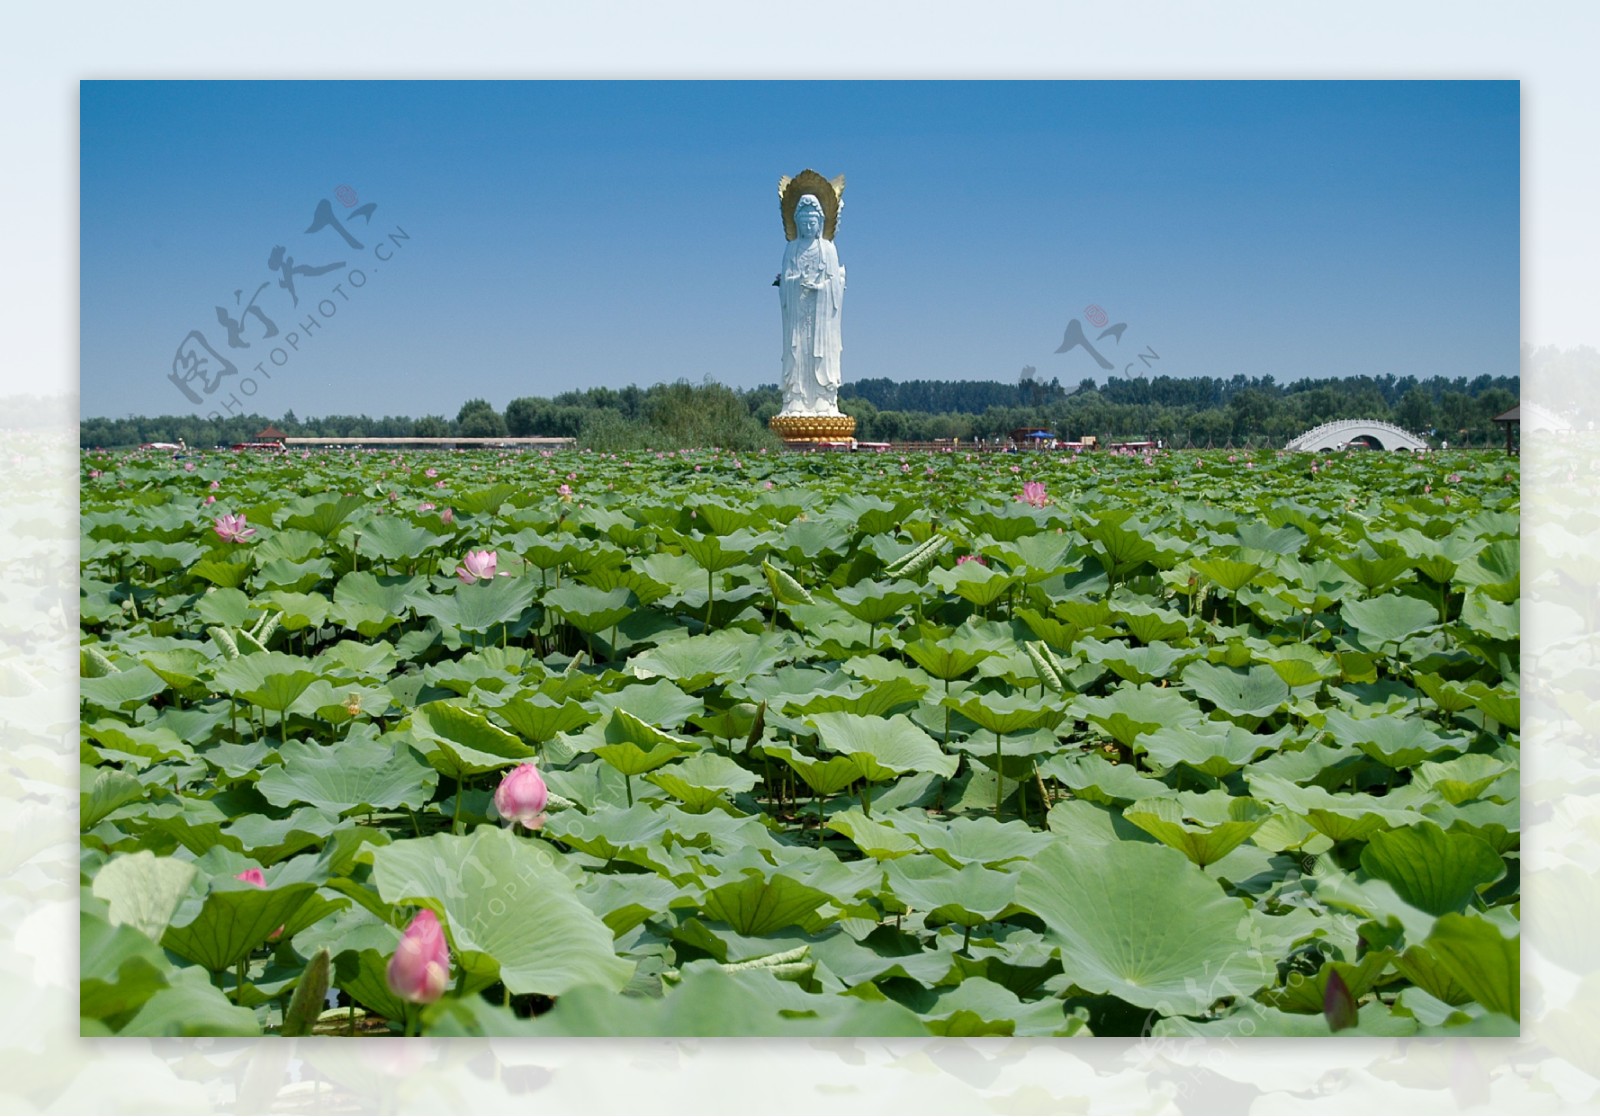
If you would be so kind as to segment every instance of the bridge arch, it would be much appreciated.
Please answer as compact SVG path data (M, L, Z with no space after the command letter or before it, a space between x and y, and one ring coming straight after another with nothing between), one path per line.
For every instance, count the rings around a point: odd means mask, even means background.
M1350 419L1326 423L1308 430L1288 443L1284 449L1292 451L1319 452L1339 449L1350 443L1363 442L1375 449L1417 451L1429 449L1428 443L1418 436L1394 424L1382 421L1363 419Z

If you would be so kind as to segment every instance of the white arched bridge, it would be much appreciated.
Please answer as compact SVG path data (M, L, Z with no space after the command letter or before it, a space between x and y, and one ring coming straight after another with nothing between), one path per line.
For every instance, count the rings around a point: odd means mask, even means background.
M1317 452L1340 449L1349 444L1360 442L1373 449L1418 451L1429 449L1428 444L1421 438L1394 424L1375 420L1358 419L1336 421L1314 427L1287 443L1285 449L1291 451Z

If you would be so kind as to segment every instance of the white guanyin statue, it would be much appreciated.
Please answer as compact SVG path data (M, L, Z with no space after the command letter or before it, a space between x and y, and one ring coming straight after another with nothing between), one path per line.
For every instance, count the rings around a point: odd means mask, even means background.
M832 240L842 202L843 175L829 181L811 170L793 178L780 179L780 197L788 241L777 280L782 314L782 376L783 406L779 416L841 416L836 399L841 382L841 316L846 277Z

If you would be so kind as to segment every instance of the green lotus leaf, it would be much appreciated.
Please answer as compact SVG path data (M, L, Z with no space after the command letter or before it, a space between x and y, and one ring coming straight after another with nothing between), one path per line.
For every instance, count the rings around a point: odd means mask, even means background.
M164 725L130 725L106 717L84 726L84 734L94 740L105 750L126 754L152 762L170 759L188 760L193 758L192 748L173 730Z
M1372 876L1388 881L1405 902L1433 915L1464 911L1477 894L1506 873L1504 861L1483 839L1464 833L1444 830L1431 820L1373 834L1361 855L1361 868Z
M936 568L929 573L929 581L943 589L956 595L980 608L986 608L1007 594L1016 583L1016 578L979 563L973 562L960 564L950 569Z
M1353 628L1373 647L1399 643L1438 622L1437 609L1427 601L1399 594L1389 594L1346 603L1341 608L1341 618Z
M194 863L166 857L157 857L147 849L113 858L96 873L92 888L93 894L107 901L109 908L109 922L113 925L128 924L158 942L187 891L197 871Z
M680 763L652 771L644 778L683 803L686 810L699 814L724 801L724 793L740 794L754 789L757 777L729 758L707 752L692 756Z
M569 623L589 634L603 633L633 614L638 607L638 601L627 589L619 588L603 591L591 586L576 584L569 584L545 592L542 601L546 607L557 611Z
M1357 552L1332 558L1332 562L1353 579L1370 595L1402 578L1414 565L1413 557L1404 553L1381 555L1369 544L1364 543Z
M290 707L318 676L312 671L308 659L279 652L255 652L230 660L218 669L214 677L215 685L222 691L252 704L280 713Z
M1225 817L1219 819L1214 812L1205 812L1205 817L1195 817L1196 812L1176 798L1162 797L1138 800L1124 809L1123 818L1145 830L1164 844L1176 849L1202 868L1219 860L1249 838L1272 813L1269 807L1249 799L1235 798L1228 803Z
M918 588L910 581L897 580L886 582L863 581L842 589L831 591L831 598L851 616L870 625L877 625L900 613L904 609L920 600L921 594Z
M1117 642L1103 642L1090 638L1083 638L1077 642L1077 650L1091 661L1109 666L1120 678L1138 684L1167 677L1175 664L1202 654L1199 649L1177 648L1163 642L1157 642L1147 646L1135 647Z
M393 741L348 740L331 747L305 742L290 742L279 751L283 764L265 770L256 785L265 800L282 807L299 801L332 813L379 810L402 806L418 808L430 801L439 774L417 760L411 749Z
M815 795L832 797L847 788L862 776L856 757L847 755L819 758L809 756L790 746L770 742L762 744L762 749L768 755L782 760L797 772Z
M292 632L307 628L317 629L323 625L329 615L330 601L321 595L274 590L261 595L256 599L259 603L275 608L280 614L280 622L285 630Z
M531 606L538 589L538 579L526 575L521 577L498 577L471 585L457 584L450 595L435 595L416 601L417 613L435 617L440 623L464 632L485 633L498 626L507 626L520 619Z
M436 770L457 780L483 772L498 770L534 756L534 751L513 734L494 725L483 715L448 701L441 700L418 706L411 713L409 727L418 747Z
M702 909L708 917L726 922L742 935L765 935L782 928L798 925L814 931L824 922L816 916L817 910L832 899L828 893L808 886L782 873L765 876L757 869L743 872L738 879L708 889L701 903Z
M190 901L180 907L175 919L183 917L187 908L193 912L185 922L169 924L161 940L163 946L213 972L226 971L267 941L268 937L312 898L317 886L304 880L280 884L269 878L265 889L228 877L211 881L210 890L202 902Z
M1480 1004L1489 1010L1520 1021L1520 935L1507 937L1489 921L1479 916L1449 913L1440 917L1425 945L1442 967Z
M1278 709L1289 697L1289 687L1270 666L1256 665L1242 671L1205 662L1194 662L1185 669L1182 677L1184 686L1229 715L1255 719L1267 717Z
M1245 998L1265 984L1272 973L1272 960L1250 945L1251 915L1243 901L1229 897L1216 882L1179 853L1160 845L1133 842L1108 844L1080 854L1059 840L1036 856L1017 876L1016 903L1045 920L1047 936L1059 944L1066 979L1092 993L1110 993L1134 1005L1173 1015L1200 1015L1220 998Z
M968 816L937 820L917 812L896 821L897 829L911 836L924 850L957 869L975 863L990 868L998 868L1016 860L1029 858L1049 844L1050 838L1020 820L1000 822L989 816Z
M473 968L471 954L483 954L497 964L499 978L512 993L540 993L556 997L583 985L598 985L616 993L633 973L633 965L615 955L612 930L577 897L572 880L556 866L556 855L543 843L519 837L509 830L480 826L464 837L442 834L424 839L404 839L374 850L372 878L383 901L393 904L427 904L443 914L458 963Z
M1464 735L1439 732L1431 723L1415 717L1402 717L1386 714L1363 718L1353 718L1339 710L1327 710L1324 715L1324 729L1341 745L1355 745L1368 755L1391 768L1409 768L1445 752L1463 752L1470 742Z
M147 789L135 777L115 768L93 768L85 766L80 770L80 829L91 829L113 812L121 807L144 798Z
M706 710L704 701L687 694L669 681L659 679L649 684L630 684L608 692L596 693L593 698L596 709L603 716L615 710L622 710L644 722L669 729L683 725L687 719Z
M921 847L916 839L896 828L868 818L859 810L851 809L837 812L828 818L826 827L848 837L863 853L877 861L886 861L919 852Z
M584 727L596 720L596 715L574 700L556 701L540 693L518 694L491 709L516 731L534 744L541 744L561 734Z
M1182 763L1219 780L1246 766L1263 753L1275 751L1283 745L1288 733L1287 728L1269 735L1256 734L1233 723L1209 722L1188 729L1165 728L1143 735L1138 744L1150 759L1162 765L1171 766Z
M902 714L887 718L862 716L846 713L820 713L805 719L816 731L822 748L854 758L863 777L874 782L890 779L904 772L929 772L948 778L956 773L957 759L943 752L936 741Z
M915 856L889 862L886 867L888 884L895 897L914 911L924 914L929 925L950 923L969 928L1000 920L1018 910L1016 899L1018 874L989 869L972 862L958 869L933 856Z
M1265 568L1260 564L1221 556L1191 559L1190 564L1200 576L1231 594L1252 583Z
M360 535L355 548L361 555L379 559L389 563L404 563L409 565L448 542L448 538L390 515L383 515L366 520L354 526Z
M138 664L128 669L100 677L80 679L80 697L85 703L112 711L123 710L144 703L167 688L168 684L158 674L142 664Z
M1147 683L1136 686L1121 686L1104 697L1080 697L1073 702L1072 713L1099 727L1121 744L1130 747L1138 736L1166 727L1194 727L1205 720L1199 708L1172 688L1162 688Z
M1453 805L1465 803L1478 797L1513 768L1505 762L1484 754L1470 753L1446 761L1421 763L1413 772L1414 782L1418 787L1434 792Z
M1072 790L1078 797L1107 805L1163 795L1171 790L1163 782L1141 775L1130 764L1114 764L1099 756L1074 756L1064 754L1039 765L1039 774L1058 780Z
M945 697L940 704L955 710L990 733L1003 734L1040 726L1053 727L1064 715L1060 708L1045 704L1024 694L1005 695L969 693Z

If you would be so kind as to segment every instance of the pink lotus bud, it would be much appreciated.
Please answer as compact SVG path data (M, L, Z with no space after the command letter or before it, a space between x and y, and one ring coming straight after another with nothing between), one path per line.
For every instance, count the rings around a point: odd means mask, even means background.
M1049 502L1046 493L1046 486L1038 482L1028 482L1023 485L1023 490L1015 499L1039 508L1045 507Z
M209 486L210 490L215 491L220 489L220 481L218 480L211 481Z
M441 515L441 519L444 524L452 524L455 518L453 508L447 507Z
M435 1002L442 996L450 981L450 958L448 945L436 915L430 910L425 909L418 912L407 927L387 969L386 975L390 990L397 996L411 1003L425 1004Z
M523 763L505 775L493 797L495 808L503 818L533 830L542 826L549 793L546 784L533 763Z

